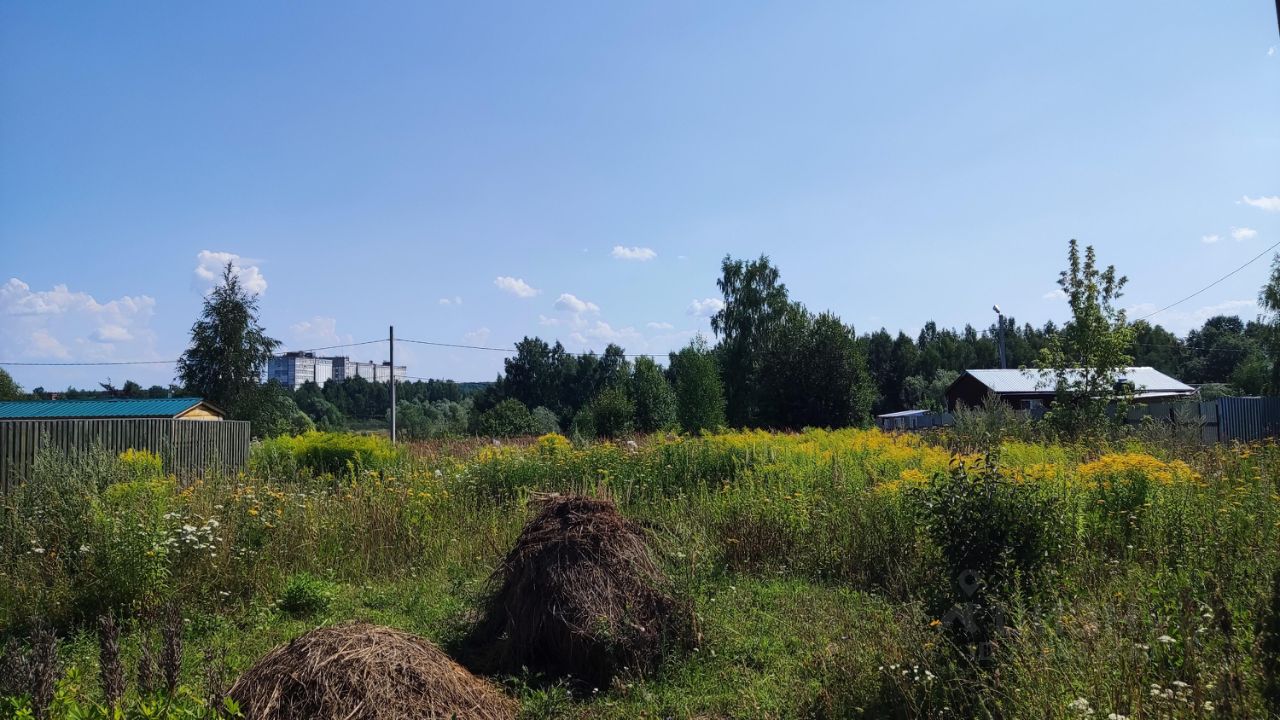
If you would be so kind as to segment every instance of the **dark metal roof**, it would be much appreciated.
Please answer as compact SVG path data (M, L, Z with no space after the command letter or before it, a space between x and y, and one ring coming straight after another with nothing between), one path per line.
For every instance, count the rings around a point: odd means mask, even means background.
M129 417L174 418L203 403L202 398L182 398L66 400L32 401L10 401L0 402L0 419L106 418Z

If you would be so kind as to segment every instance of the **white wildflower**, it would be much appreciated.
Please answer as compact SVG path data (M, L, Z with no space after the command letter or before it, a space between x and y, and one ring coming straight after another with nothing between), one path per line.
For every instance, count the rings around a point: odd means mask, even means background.
M1075 700L1068 704L1068 708L1084 715L1089 715L1093 714L1093 710L1088 700L1082 697L1075 698Z

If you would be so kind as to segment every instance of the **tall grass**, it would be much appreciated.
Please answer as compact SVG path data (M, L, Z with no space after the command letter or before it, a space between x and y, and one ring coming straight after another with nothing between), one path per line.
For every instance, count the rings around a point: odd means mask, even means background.
M192 653L214 640L229 646L232 669L243 669L269 642L316 623L371 616L447 641L469 614L483 580L519 532L531 492L577 492L610 496L649 531L669 573L697 608L704 646L660 675L565 705L542 690L523 690L530 706L560 713L624 717L662 713L776 717L939 714L944 706L981 716L1084 717L1084 703L1099 717L1203 717L1229 706L1238 717L1265 715L1264 668L1277 666L1261 628L1275 626L1274 578L1280 567L1280 450L1272 443L1177 452L1137 440L1110 449L1006 440L989 453L1001 486L999 511L1032 526L982 537L1002 555L995 567L1009 592L982 594L983 653L947 630L937 589L951 587L955 606L972 601L956 583L974 557L947 544L974 527L953 514L984 511L965 491L945 486L957 462L974 463L916 437L844 429L785 434L747 432L576 447L557 435L511 444L463 443L404 451L375 438L318 433L256 445L247 473L180 484L137 456L41 456L31 482L4 498L0 526L0 637L20 639L40 623L74 638L107 613L126 619L156 617L177 600L192 619ZM1038 531L1043 508L1052 508L1054 554L1044 569L1018 554ZM67 660L82 678L96 676L91 651L73 641ZM325 588L332 602L298 604L299 588ZM122 639L123 654L137 653L137 630ZM941 535L930 517L961 523ZM77 691L96 698L93 683L79 682Z

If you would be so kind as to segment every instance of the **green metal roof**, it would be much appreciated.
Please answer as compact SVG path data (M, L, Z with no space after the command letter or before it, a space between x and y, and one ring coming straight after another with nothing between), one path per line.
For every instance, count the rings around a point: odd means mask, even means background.
M127 417L148 417L173 418L202 403L200 398L182 398L134 399L66 400L32 401L0 401L0 419L106 418Z

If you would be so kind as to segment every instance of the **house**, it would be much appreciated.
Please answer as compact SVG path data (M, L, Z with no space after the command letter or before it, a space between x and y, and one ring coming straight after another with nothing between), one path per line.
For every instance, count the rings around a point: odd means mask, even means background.
M199 398L183 398L14 401L0 402L0 420L139 419L173 419L207 421L221 421L225 419L225 412Z
M976 369L966 371L945 390L948 408L951 412L961 405L974 407L981 405L989 395L994 395L1016 409L1030 410L1046 407L1051 404L1056 395L1056 380L1052 372L1032 369ZM1128 367L1119 372L1118 382L1130 386L1133 399L1142 402L1169 401L1196 398L1196 389L1150 367Z

